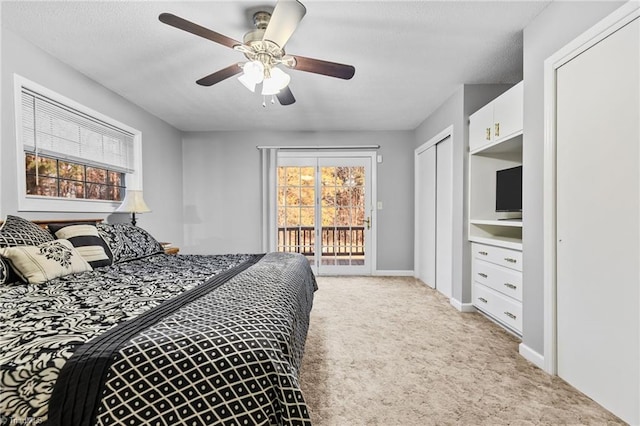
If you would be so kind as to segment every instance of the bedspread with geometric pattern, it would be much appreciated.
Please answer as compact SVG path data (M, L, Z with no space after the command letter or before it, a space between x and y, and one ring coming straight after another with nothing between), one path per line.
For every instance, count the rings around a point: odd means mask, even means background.
M69 360L48 362L37 371L42 377L44 371L53 366L58 380L47 410L38 404L37 417L26 411L5 413L8 419L47 420L50 425L180 424L191 425L225 425L310 424L308 411L298 385L298 377L316 283L304 256L271 252L255 263L245 264L237 275L227 274L228 266L207 280L187 287L182 295L156 303L152 310L144 309L125 323L120 322L91 339L67 351ZM0 402L0 408L11 408L25 388L18 383L17 389L3 390L5 406ZM180 265L179 256L158 255L144 260L162 264L161 258ZM252 257L239 255L231 264L233 270ZM5 370L2 385L10 384L17 375ZM13 360L3 367L8 370L17 368ZM37 401L36 389L27 389ZM125 291L120 304L128 303ZM180 275L171 273L173 281ZM79 364L72 362L75 358L82 360ZM205 256L194 260L202 263Z

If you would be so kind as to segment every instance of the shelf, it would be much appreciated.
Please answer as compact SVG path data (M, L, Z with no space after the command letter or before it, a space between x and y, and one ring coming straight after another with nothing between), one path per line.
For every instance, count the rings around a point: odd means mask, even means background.
M521 239L505 237L500 237L496 236L488 237L470 236L468 241L479 243L497 246L517 250L522 251L522 241Z
M522 220L491 220L471 219L470 224L481 225L501 226L508 227L512 227L521 228L523 227Z
M523 131L519 129L519 131L507 137L502 138L487 145L482 146L470 152L471 155L494 156L499 156L505 154L516 154L522 157L523 135Z

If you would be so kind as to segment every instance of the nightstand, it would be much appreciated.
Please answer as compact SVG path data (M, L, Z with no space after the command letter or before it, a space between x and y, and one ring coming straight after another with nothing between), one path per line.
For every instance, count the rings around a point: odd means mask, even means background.
M171 245L171 243L163 242L160 243L164 250L164 252L165 254L174 255L178 254L179 250L179 248Z

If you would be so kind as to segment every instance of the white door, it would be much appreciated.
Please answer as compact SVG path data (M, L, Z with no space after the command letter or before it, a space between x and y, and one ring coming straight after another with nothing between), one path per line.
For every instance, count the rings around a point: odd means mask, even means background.
M448 136L425 149L420 148L416 151L415 172L416 209L415 216L416 236L415 247L416 253L415 260L416 276L423 282L431 287L435 288L448 298L452 296L452 250L453 246L452 197L452 138Z
M350 274L369 275L372 269L371 257L373 242L374 211L372 207L372 156L355 155L346 157L328 153L312 157L295 153L283 153L278 159L278 203L277 251L302 253L308 258L315 273L320 275L337 274Z
M416 229L416 258L415 256L417 278L434 289L436 285L436 173L436 149L435 145L417 154L416 161L415 181L416 201L415 223Z
M436 239L436 289L449 298L452 296L452 271L453 265L452 261L453 243L452 197L452 142L451 137L448 137L436 145Z
M629 423L640 424L640 132L640 41L640 23L635 20L557 69L557 161L556 166L557 220L557 370L560 377Z

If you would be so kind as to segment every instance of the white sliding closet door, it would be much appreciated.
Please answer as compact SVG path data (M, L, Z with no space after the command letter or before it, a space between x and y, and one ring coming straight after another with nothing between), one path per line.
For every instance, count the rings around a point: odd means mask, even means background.
M437 143L432 145L425 149L419 148L416 152L415 172L416 204L416 238L415 245L416 255L415 259L416 276L427 285L438 290L447 297L452 297L452 248L453 244L452 199L452 138L448 136Z
M640 424L640 114L640 56L640 26L638 18L563 65L557 71L557 183L557 367L559 376L630 424Z
M436 145L436 247L436 289L446 296L450 298L452 294L452 258L453 244L452 237L453 231L452 208L452 142L451 137L448 137Z
M435 145L417 155L416 164L416 240L416 246L417 278L431 287L436 287L436 168L436 149Z

